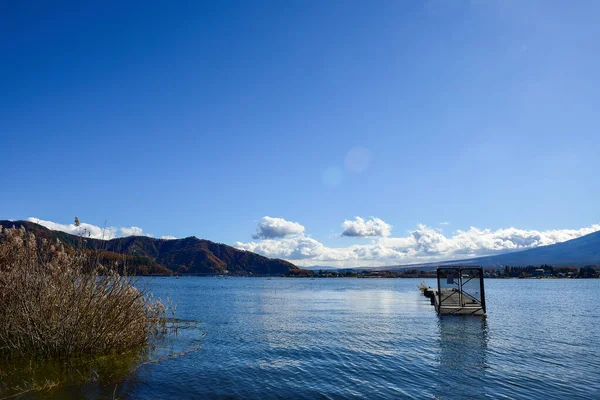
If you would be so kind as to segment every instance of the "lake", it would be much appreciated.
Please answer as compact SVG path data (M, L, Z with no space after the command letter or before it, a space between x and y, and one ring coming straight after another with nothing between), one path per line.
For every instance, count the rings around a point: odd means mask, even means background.
M600 399L600 313L599 308L600 280L486 280L487 317L438 317L427 299L416 288L420 280L407 279L155 278L149 282L156 297L169 297L177 307L177 317L184 321L178 334L157 348L154 356L159 357L193 348L201 337L202 348L188 354L145 365L116 384L65 388L60 394L72 397L168 398L412 398L463 399L467 398Z

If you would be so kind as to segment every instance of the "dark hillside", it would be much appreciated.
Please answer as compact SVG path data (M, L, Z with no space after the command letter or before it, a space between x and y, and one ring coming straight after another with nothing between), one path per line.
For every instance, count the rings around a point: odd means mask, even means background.
M22 226L39 237L53 240L57 239L69 246L82 246L92 250L103 250L107 258L127 254L129 263L135 263L137 268L158 273L166 267L170 272L185 273L247 275L282 275L299 268L286 261L277 259L270 259L251 252L240 250L230 246L192 237L181 239L166 240L140 236L133 236L102 241L98 239L84 238L58 231L53 231L34 223L26 221L0 221L2 227Z

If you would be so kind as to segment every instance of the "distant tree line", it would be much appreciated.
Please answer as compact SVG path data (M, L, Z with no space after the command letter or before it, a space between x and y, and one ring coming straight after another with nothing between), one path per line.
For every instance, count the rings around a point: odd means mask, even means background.
M411 270L393 271L383 270L385 271L357 270L344 269L318 270L313 271L309 270L299 269L297 270L292 270L285 276L292 277L327 278L431 278L436 277L436 270L428 271L412 269Z
M504 266L498 269L492 268L485 269L484 276L491 278L540 278L544 277L563 278L600 278L600 266L595 265L585 266L580 268L569 266L558 266L554 267L546 264L538 266L531 265L514 267L510 266Z
M547 264L543 264L538 266L531 265L525 266L505 266L498 268L484 268L484 278L575 278L579 279L584 278L600 278L600 266L592 265L578 268L569 266L558 266L554 267ZM284 276L293 277L318 278L436 278L437 274L436 270L428 270L412 269L397 271L390 271L386 270L382 271L362 270L347 269L315 270L295 269Z

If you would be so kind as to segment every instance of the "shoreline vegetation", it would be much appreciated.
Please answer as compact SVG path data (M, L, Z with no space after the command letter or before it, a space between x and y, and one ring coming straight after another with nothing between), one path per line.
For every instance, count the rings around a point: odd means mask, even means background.
M111 265L101 264L101 253L67 248L60 243L41 239L21 228L2 229L0 236L0 357L6 358L26 356L35 359L69 360L76 357L103 355L113 352L121 352L147 345L150 340L166 330L166 306L159 300L153 300L146 286L138 290L136 278L119 273L119 266L116 262Z
M188 277L225 278L268 278L272 277L285 278L348 278L371 279L383 278L390 279L398 279L437 278L436 269L429 270L421 269L405 269L400 271L380 270L375 271L371 270L349 269L334 269L312 270L297 268L285 274L243 274L239 273L229 274L212 274L208 273L198 274L175 273L166 275L148 275L155 277L165 277L184 278ZM513 267L507 266L500 268L484 268L484 278L489 279L600 279L600 266L585 266L581 268L566 266L553 267L549 265L531 266L523 267Z
M153 346L174 325L167 318L168 306L152 297L147 286L142 286L136 277L128 276L126 266L116 261L110 264L103 263L102 253L65 246L60 241L41 238L23 228L0 228L0 364L0 396L51 390L78 379L86 380L125 374L145 359Z
M426 270L408 269L401 271L377 270L379 271L339 269L315 270L307 270L299 268L286 274L278 275L242 274L189 274L177 273L165 275L143 275L153 277L162 277L185 278L195 277L218 278L268 278L272 277L285 278L342 278L375 279L379 278L392 279L399 279L436 278L436 270ZM547 265L519 267L484 268L484 278L489 279L600 279L600 266L570 267L554 267Z
M525 278L546 279L587 279L600 278L600 266L586 266L581 268L564 266L554 267L547 265L535 266L532 265L524 267L513 267L507 266L500 268L484 268L484 278L489 279ZM285 276L286 277L321 278L436 278L436 270L410 269L405 269L400 271L380 270L376 271L355 269L345 269L335 270L329 269L327 270L301 270Z

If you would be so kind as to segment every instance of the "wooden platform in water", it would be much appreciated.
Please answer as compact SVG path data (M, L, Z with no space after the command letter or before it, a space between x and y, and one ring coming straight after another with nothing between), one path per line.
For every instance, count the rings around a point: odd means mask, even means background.
M430 299L435 308L437 313L441 315L485 315L482 305L476 300L471 297L452 288L441 289L441 292L433 288L429 287L424 290L423 294Z

